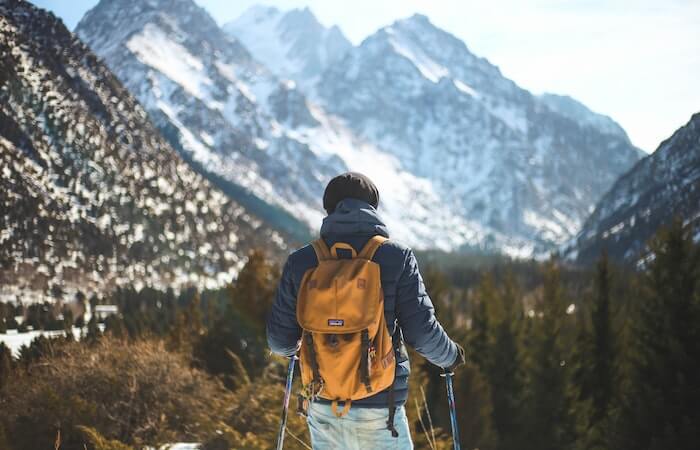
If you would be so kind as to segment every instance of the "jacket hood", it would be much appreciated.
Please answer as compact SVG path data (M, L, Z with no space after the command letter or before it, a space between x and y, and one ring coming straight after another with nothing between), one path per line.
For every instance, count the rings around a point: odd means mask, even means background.
M348 198L338 202L333 213L324 218L322 224L320 233L322 237L329 237L333 235L361 235L365 236L380 235L389 238L388 228L378 215L376 208L364 201L352 198Z

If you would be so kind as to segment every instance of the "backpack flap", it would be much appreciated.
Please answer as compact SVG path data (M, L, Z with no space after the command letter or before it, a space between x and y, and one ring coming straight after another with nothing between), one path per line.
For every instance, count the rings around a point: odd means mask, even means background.
M372 261L356 258L354 259L332 259L319 262L318 267L309 270L303 277L297 299L297 320L302 328L311 332L339 334L354 333L368 328L371 334L375 333L383 311L383 302L377 300L382 298L379 266Z

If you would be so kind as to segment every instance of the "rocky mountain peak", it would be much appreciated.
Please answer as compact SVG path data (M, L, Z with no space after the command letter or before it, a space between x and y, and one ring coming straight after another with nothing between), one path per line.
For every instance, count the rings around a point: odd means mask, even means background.
M224 27L229 39L214 31L204 34L177 26L168 31L166 20L153 31L153 20L125 35L114 29L108 42L120 52L98 51L146 107L158 126L178 149L210 176L221 177L244 191L252 203L271 205L315 228L323 214L319 201L326 182L337 173L347 169L368 173L386 194L382 212L396 237L414 246L453 249L471 247L499 251L518 256L542 254L574 236L596 202L620 174L631 168L640 155L624 135L601 131L577 108L552 106L503 76L496 66L471 52L465 43L420 15L401 20L381 29L354 48L337 29L325 27L307 11L284 12L273 8L255 7ZM77 32L92 46L101 42L101 26L82 23ZM250 59L228 54L233 36ZM277 209L266 217L280 221ZM99 30L95 37L89 25Z
M280 78L293 80L311 93L313 86L323 71L342 57L352 46L338 26L328 28L321 24L309 8L295 9L284 12L274 8L253 6L237 19L224 25L224 29L231 36L239 40L254 53L255 57Z

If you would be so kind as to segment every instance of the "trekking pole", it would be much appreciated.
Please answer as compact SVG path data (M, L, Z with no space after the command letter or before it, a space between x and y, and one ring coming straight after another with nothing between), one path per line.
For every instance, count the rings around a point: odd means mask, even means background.
M283 403L282 417L278 434L277 445L276 450L282 450L287 421L289 401L291 395L294 372L295 362L298 357L294 355L288 359L290 359L286 381L285 393Z
M445 370L441 376L445 377L449 408L450 408L450 416L454 450L460 450L460 443L459 432L456 414L456 407L453 386L453 372Z

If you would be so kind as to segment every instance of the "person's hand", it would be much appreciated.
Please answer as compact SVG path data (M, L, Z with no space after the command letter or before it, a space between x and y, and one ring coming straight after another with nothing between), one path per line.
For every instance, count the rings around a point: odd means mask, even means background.
M445 368L445 371L449 373L453 373L456 369L466 363L465 352L464 348L459 344L455 342L455 344L458 350L458 353L454 363L448 367Z

